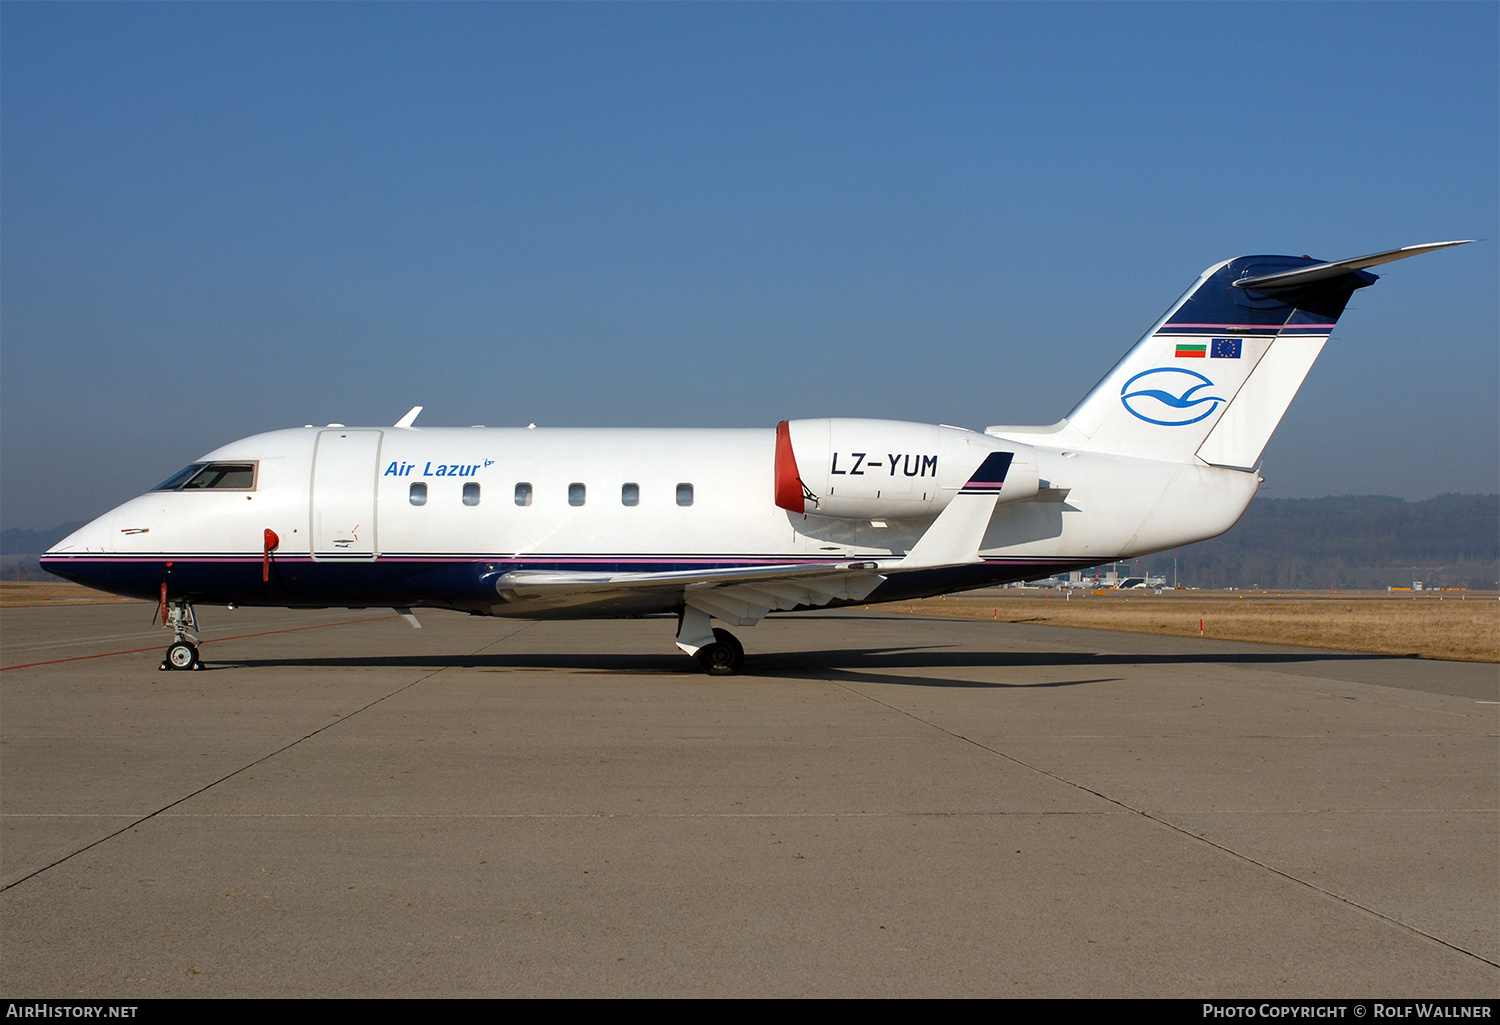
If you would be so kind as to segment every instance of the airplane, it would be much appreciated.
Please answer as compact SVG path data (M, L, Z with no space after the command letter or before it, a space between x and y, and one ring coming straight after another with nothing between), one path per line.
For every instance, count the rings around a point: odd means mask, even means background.
M415 607L532 619L677 616L676 645L711 675L737 674L745 663L743 645L716 621L744 628L773 613L912 599L1046 576L1122 560L1218 536L1239 520L1260 485L1260 456L1354 291L1377 281L1368 268L1474 240L1421 244L1336 262L1289 256L1243 256L1210 266L1065 418L1051 425L968 428L877 419L828 418L781 421L774 429L417 428L418 405L390 427L308 426L262 433L212 450L159 485L74 531L40 559L49 572L92 588L155 601L172 637L161 670L202 669L194 605L393 608L416 627Z

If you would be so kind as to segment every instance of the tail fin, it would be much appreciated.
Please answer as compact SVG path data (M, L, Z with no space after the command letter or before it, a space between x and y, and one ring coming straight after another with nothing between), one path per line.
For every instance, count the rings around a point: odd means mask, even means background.
M1466 242L1452 241L1418 245L1333 263L1291 256L1243 256L1209 268L1069 415L1068 423L1086 438L1091 449L1187 462L1196 455L1209 464L1252 469L1354 292L1377 281L1365 268Z

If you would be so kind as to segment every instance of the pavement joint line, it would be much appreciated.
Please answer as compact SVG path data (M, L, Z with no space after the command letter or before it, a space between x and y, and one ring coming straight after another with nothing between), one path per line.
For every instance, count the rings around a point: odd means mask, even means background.
M189 812L155 813L168 818L240 819L279 819L424 820L533 820L613 819L668 820L737 819L770 819L943 818L1008 816L1031 817L1103 817L1120 813L1109 811L1020 810L963 811L900 811L878 812L856 811L804 812L739 812L625 813L603 812L459 813L345 813L273 812L197 813ZM3 817L28 818L118 818L123 816L106 813L79 815L48 813L22 813Z
M22 652L101 643L126 641L160 636L164 629L158 625L150 628L144 628L123 633L85 637L74 637L66 640L14 645L10 644L0 645L0 650L11 655ZM278 617L258 623L248 623L243 626L270 626L280 623L296 622L306 617ZM337 622L330 624L314 624L324 626L339 625Z
M202 640L198 641L200 646L227 641L246 639L277 634L315 630L341 626L347 626L398 618L398 616L380 616L360 619L287 628ZM0 667L0 672L5 671L122 655L139 653L158 649L156 644L150 647L102 653Z
M147 630L134 630L128 633L114 633L86 638L69 638L64 641L48 641L37 644L7 644L0 647L10 658L24 651L44 651L50 648L69 648L89 644L104 644L121 641L137 641L162 635L162 627L158 626ZM272 626L277 623L289 623L296 620L271 620L264 623L249 623L244 626ZM342 623L319 623L314 626L341 626Z
M1387 707L1407 709L1420 708L1424 714L1434 714L1462 718L1471 716L1472 712L1467 710L1435 708L1429 705L1415 702L1408 696L1415 692L1376 682L1364 682L1305 675L1283 671L1277 672L1268 672L1263 675L1278 675L1292 677L1299 681L1330 680L1349 686L1373 687L1388 692L1355 697L1316 685L1298 686L1298 692L1307 696L1336 701L1369 701L1383 704ZM1274 690L1282 689L1278 685L1266 680L1245 679L1243 686ZM1477 703L1500 704L1500 702L1487 702L1481 699L1472 699Z
M128 823L98 839L0 886L1 894L36 876L52 869L112 839L153 819L262 763L267 761L336 726L348 722L370 708L415 687L454 666L450 663L428 672L348 713L237 768L230 772L155 810L135 818ZM490 646L519 632L515 631L482 646L467 657L480 653ZM321 628L315 626L267 632L253 636ZM375 617L370 619L351 622L369 622L392 617ZM352 624L322 624L321 626L346 625Z
M4 650L7 654L14 655L21 652L43 650L99 643L109 643L143 639L158 636L161 632L160 628L143 629L121 634L70 638L66 640L18 645L5 645Z
M1103 816L1104 812L1015 809L990 809L957 811L876 811L772 812L669 812L657 813L623 812L498 812L489 813L427 812L418 813L244 812L200 813L181 811L170 813L171 818L216 818L417 819L557 819L590 818L676 819L733 818L878 818L1021 816ZM1498 809L1491 807L1472 808L1250 809L1216 809L1194 810L1191 814L1204 816L1247 815L1288 815L1495 814ZM68 820L138 818L136 813L101 813L7 812L0 815L0 819L59 819ZM1145 814L1126 808L1131 814Z
M852 685L820 676L831 684L970 745L1100 799L1135 814L1188 838L1213 848L1229 856L1294 883L1402 929L1412 932L1446 948L1473 958L1490 966L1500 968L1500 962L1441 938L1399 919L1344 896L1173 823L1169 820L1039 766L1030 763L931 721L913 712L856 689Z

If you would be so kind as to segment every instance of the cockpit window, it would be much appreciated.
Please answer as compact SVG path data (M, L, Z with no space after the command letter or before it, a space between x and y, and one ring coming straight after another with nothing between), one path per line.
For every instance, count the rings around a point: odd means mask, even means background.
M224 463L193 464L173 476L153 490L254 490L257 464L253 462L226 462Z
M155 491L176 490L188 479L197 473L205 465L194 463L179 471L151 490Z

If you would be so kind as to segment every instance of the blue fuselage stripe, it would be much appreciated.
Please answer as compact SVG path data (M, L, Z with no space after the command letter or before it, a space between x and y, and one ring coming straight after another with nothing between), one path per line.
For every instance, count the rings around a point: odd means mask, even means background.
M495 583L497 576L514 571L561 571L632 574L791 565L847 564L851 557L795 559L747 556L708 556L680 557L608 555L519 557L466 555L381 557L359 560L314 560L307 556L272 557L268 574L259 554L126 555L92 555L42 557L43 567L60 577L113 593L151 600L157 599L165 582L169 597L183 597L199 603L253 606L416 606L488 611L503 604ZM1037 578L1093 564L1083 559L1051 558L1043 559L996 559L956 569L891 574L875 593L861 601L881 601ZM675 585L663 581L662 591L670 592Z

